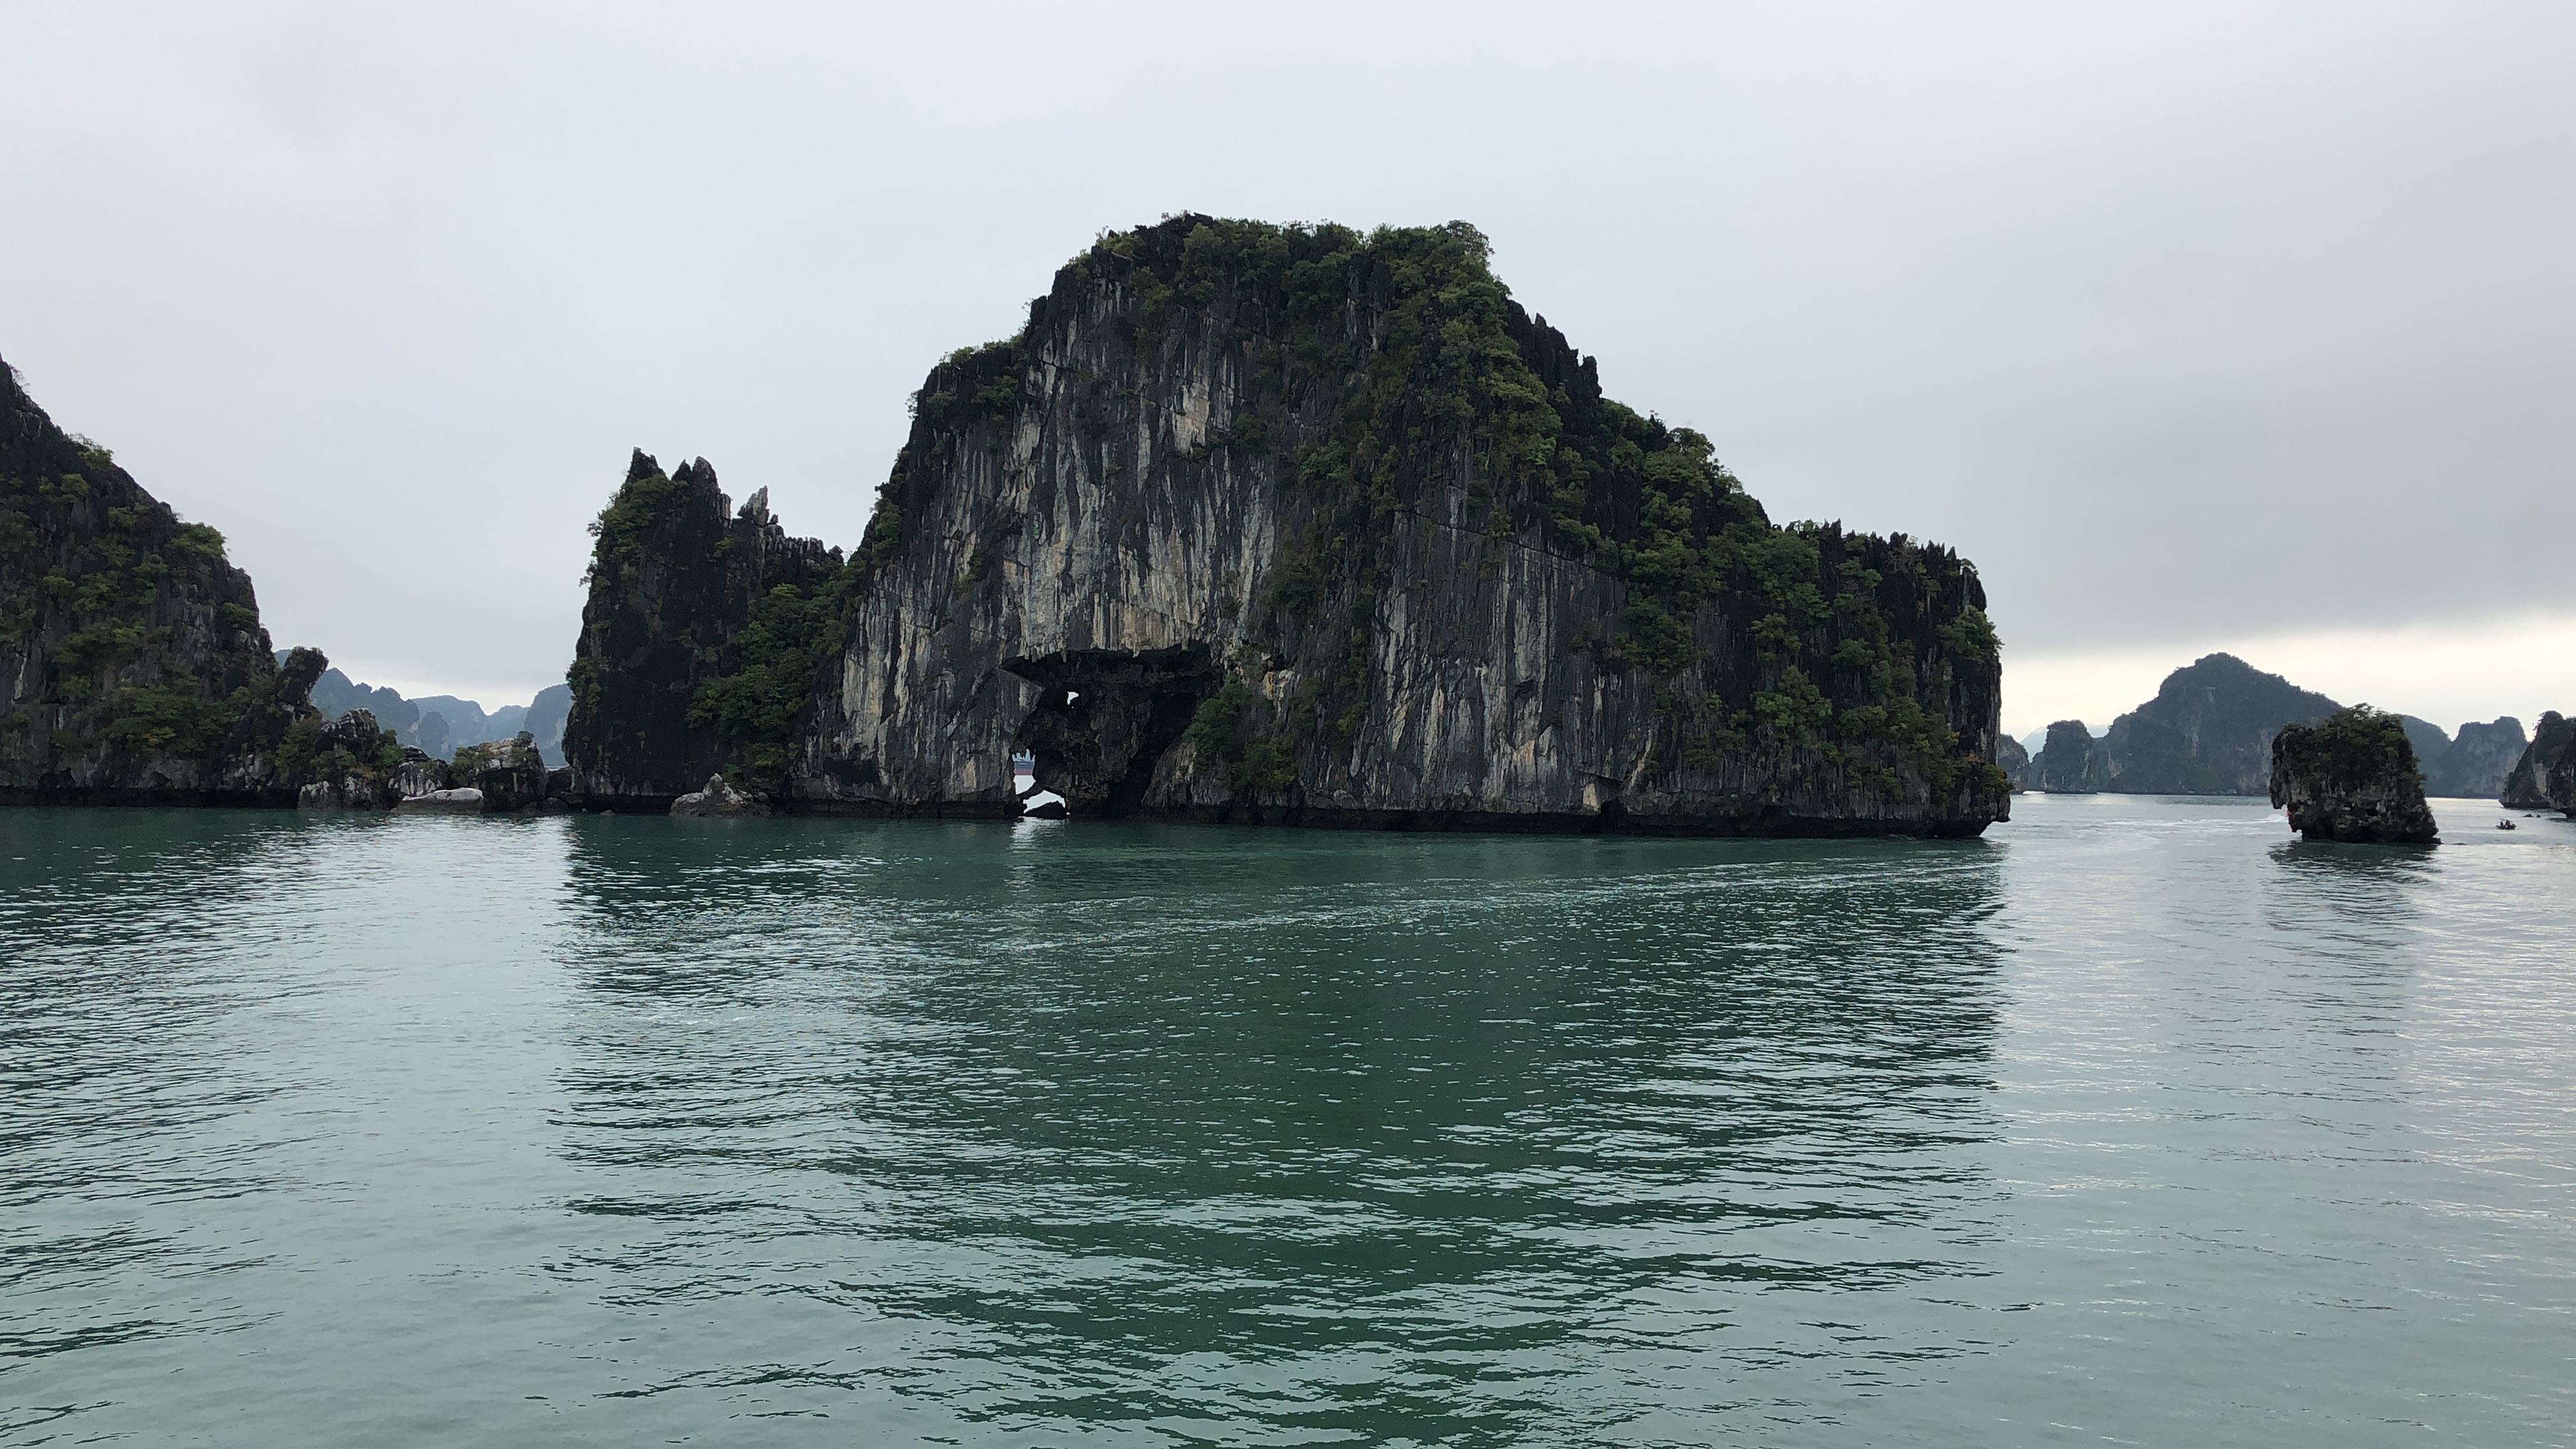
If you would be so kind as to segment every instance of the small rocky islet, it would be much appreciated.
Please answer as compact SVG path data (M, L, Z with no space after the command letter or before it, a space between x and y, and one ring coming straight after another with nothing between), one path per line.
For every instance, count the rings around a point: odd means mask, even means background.
M2288 727L2320 725L2347 707L2221 652L2170 673L2155 698L2122 715L2099 737L2080 719L2053 722L2038 753L2017 749L2001 759L2015 789L2051 793L2261 796L2273 791L2276 739ZM2514 808L2569 810L2576 805L2576 761L2569 761L2570 730L2554 711L2528 740L2517 718L2464 723L2453 736L2412 715L2387 715L2409 744L2410 760L2426 796L2497 799Z
M1605 397L1594 361L1508 295L1474 229L1277 226L1188 215L1103 238L1061 270L1017 336L944 359L914 397L912 430L854 550L789 536L757 491L736 510L703 458L668 471L639 450L597 524L588 595L565 688L500 714L353 685L314 650L273 651L250 585L213 529L177 520L95 444L66 433L0 374L0 642L14 657L0 728L0 802L283 804L342 809L1013 817L1025 812L1012 761L1025 755L1067 815L1262 824L1743 835L1974 835L2008 816L2013 789L2259 794L2280 787L2279 738L2336 706L2222 654L2198 661L2100 740L2066 720L2035 757L2000 732L2000 653L1975 568L1940 545L1770 519L1700 435ZM2576 802L2563 720L2526 745L2512 719L2427 741L2436 778Z
M2438 844L2438 830L2424 791L2423 776L2402 718L2363 704L2339 709L2315 724L2294 723L2282 727L2272 741L2268 796L2273 806L2286 808L2290 826L2308 840L2376 844Z

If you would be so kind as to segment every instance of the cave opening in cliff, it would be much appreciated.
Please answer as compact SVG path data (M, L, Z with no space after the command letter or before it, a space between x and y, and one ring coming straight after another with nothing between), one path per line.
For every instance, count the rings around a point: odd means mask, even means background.
M1098 819L1134 813L1154 784L1157 766L1180 740L1200 704L1222 684L1222 671L1208 645L1191 644L1154 651L1080 650L1008 661L1004 668L1041 686L1040 700L1014 733L1013 749L1030 755L1034 785L1061 798L1070 817Z

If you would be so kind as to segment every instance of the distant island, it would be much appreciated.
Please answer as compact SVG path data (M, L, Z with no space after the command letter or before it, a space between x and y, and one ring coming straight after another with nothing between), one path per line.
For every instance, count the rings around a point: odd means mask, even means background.
M2015 741L2012 779L2018 788L2047 792L2263 796L2270 790L2273 740L2288 725L2316 725L2345 708L2336 701L2220 652L2169 673L2154 698L2121 715L2098 738L2080 719L2054 722L2036 755ZM2396 715L2430 795L2495 799L2530 748L2520 721L2511 717L2460 726L2455 736L2420 718Z
M757 490L737 510L703 458L669 470L638 449L600 516L567 682L501 708L356 683L312 648L276 649L221 533L154 500L100 443L62 431L0 365L0 803L164 803L649 811L1013 818L1024 812L1015 755L1073 816L1370 828L1970 837L2009 815L2011 790L2263 796L2277 737L2335 715L2338 703L2222 653L2195 660L2097 737L2081 720L2052 723L2036 753L2000 734L2001 652L1974 566L1938 544L1771 518L1699 434L1605 397L1595 361L1509 297L1475 229L1287 226L1186 215L1101 239L1062 268L1014 337L946 357L913 396L913 428L854 550L789 536ZM2420 719L2396 720L2430 792L2576 810L2576 731L2554 712L2529 739L2513 717L2444 732Z
M452 760L460 748L510 739L523 730L529 732L548 766L562 766L561 743L571 695L569 685L552 685L538 692L529 704L503 705L487 714L477 702L444 695L407 699L395 690L353 682L338 668L327 669L311 688L311 703L327 717L355 709L368 710L383 727L392 729L399 744L418 748L435 759Z

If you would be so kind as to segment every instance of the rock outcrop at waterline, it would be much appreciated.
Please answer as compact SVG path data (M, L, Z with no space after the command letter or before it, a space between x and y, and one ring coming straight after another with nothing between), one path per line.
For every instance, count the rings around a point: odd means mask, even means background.
M2500 793L2500 803L2510 808L2535 810L2558 809L2576 814L2576 723L2551 710L2540 717L2531 740L2506 777Z
M666 474L654 458L637 449L620 490L596 523L589 591L569 679L572 693L562 749L579 792L604 804L645 801L660 809L738 759L778 771L800 731L838 636L823 612L841 605L827 590L843 573L841 553L812 539L790 539L770 515L765 490L754 493L737 515L704 458Z
M668 800L721 765L793 809L888 814L1017 815L1011 756L1022 748L1075 815L1332 825L1787 833L1975 834L2010 808L1997 756L1998 658L1974 569L1936 545L1770 521L1699 436L1606 399L1593 362L1507 297L1471 227L1355 232L1185 218L1103 240L1060 272L1017 338L952 355L921 388L912 431L858 551L779 584L735 585L711 476L695 498L640 463L602 520L565 751L595 804Z
M2060 720L2048 725L2044 747L2028 769L2039 790L2046 793L2095 793L2106 789L2109 774L2104 746L2081 720Z
M308 693L328 662L309 649L273 657L249 577L226 560L220 532L184 521L144 490L104 447L64 432L23 391L14 370L0 362L0 803L226 803L293 805L302 783L296 726L318 727Z
M2423 777L2402 719L2358 704L2341 709L2314 725L2294 724L2283 727L2274 738L2268 793L2273 806L2287 808L2289 824L2306 839L2358 843L2438 843L2437 829L2423 789Z
M2489 723L2463 723L2454 738L2438 758L2425 765L2427 795L2466 798L2500 799L2507 778L2529 743L2519 720L2508 715Z

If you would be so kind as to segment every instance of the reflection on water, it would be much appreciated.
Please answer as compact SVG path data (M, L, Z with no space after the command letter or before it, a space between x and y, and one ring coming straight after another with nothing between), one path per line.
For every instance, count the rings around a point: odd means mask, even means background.
M2576 833L2531 830L2432 853L2296 845L2259 807L2107 798L2032 800L1985 842L1772 843L1395 837L1041 822L327 821L231 812L0 812L0 1443L135 1438L294 1445L569 1441L1422 1444L1975 1442L2545 1442L2571 1405L2564 1324L2576 1247L2559 1209L2576 1176L2576 994L2555 962L2576 901Z
M1556 1426L1617 1423L1647 1407L1610 1387L1622 1360L1725 1349L1774 1359L1835 1352L1834 1334L1731 1321L1745 1291L1878 1289L1961 1271L1934 1216L1980 1190L1946 1148L1989 1131L1997 858L1992 848L1679 848L1666 843L1386 840L1098 826L1058 832L1053 849L992 850L993 826L724 830L673 844L613 826L572 835L570 884L583 916L566 957L589 992L568 1071L564 1150L573 1160L650 1171L577 1206L630 1219L626 1240L579 1272L658 1295L692 1291L713 1261L759 1259L758 1282L873 1321L925 1395L993 1423L1251 1416L1359 1442L1505 1429L1543 1405ZM757 1201L727 1191L745 1162L801 1191ZM1818 1253L1835 1236L1872 1238L1869 1255ZM1929 1340L1841 1356L1946 1352ZM743 890L793 904L764 920Z

